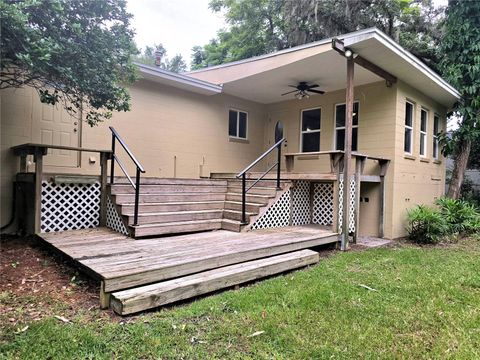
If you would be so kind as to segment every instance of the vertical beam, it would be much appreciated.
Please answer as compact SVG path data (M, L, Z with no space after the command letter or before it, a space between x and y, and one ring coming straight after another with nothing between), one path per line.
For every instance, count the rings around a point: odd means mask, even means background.
M384 229L385 195L385 176L388 168L389 162L388 160L381 160L379 161L380 167L380 198L379 221L379 237L382 238L384 237Z
M339 184L341 176L340 176L342 171L343 165L343 153L338 153L333 155L331 153L331 160L332 172L334 172L336 176L336 181L333 182L333 215L332 230L336 232L340 233L339 224Z
M104 281L101 281L100 286L100 291L99 295L100 303L100 308L103 309L108 309L110 305L110 303L111 293L108 293L104 291L105 287L105 285Z
M104 152L100 152L100 162L101 172L100 183L101 187L100 192L101 190L100 199L100 226L106 226L107 200L107 168L108 154Z
M20 172L22 173L26 173L27 171L27 154L25 153L21 155L20 156Z
M293 171L294 165L294 156L290 155L285 155L286 172L289 173Z
M353 238L354 245L357 241L359 231L360 200L361 180L361 176L363 172L364 167L366 158L361 156L356 156L355 161L355 205L354 209L355 227Z
M354 61L352 57L347 58L347 73L346 96L346 110L345 133L345 140L343 176L343 212L342 227L341 248L342 252L348 249L349 234L350 194L350 171L351 155L352 133L353 114L354 96Z
M35 190L34 209L35 213L34 218L34 232L38 235L41 231L41 197L42 187L43 165L43 160L44 150L40 148L35 148L34 158L35 164Z

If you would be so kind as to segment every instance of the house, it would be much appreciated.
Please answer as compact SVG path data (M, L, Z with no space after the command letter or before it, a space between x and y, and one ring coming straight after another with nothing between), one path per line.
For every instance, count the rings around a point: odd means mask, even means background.
M138 237L223 228L236 231L290 225L320 224L340 233L341 224L356 236L378 236L391 239L404 236L406 211L418 203L431 204L445 192L445 160L440 152L436 135L446 128L446 113L460 97L455 89L418 59L377 29L372 28L248 59L181 74L139 64L141 80L131 86L132 112L114 114L112 121L91 128L62 109L40 104L35 93L29 88L2 92L1 115L1 190L1 224L8 222L12 193L12 181L34 183L35 202L32 209L36 232L88 227L106 223L118 231ZM132 187L124 177L107 187L107 161L112 158L112 133L110 125L121 138L115 138L115 175L131 174ZM235 176L253 162L257 165L244 171L248 187L267 170L272 170L247 193ZM353 89L352 129L347 126L346 89ZM350 164L344 146L345 132L352 130L352 160ZM95 196L94 204L79 205L78 199ZM354 68L353 84L347 80L347 63ZM350 177L349 186L344 190L342 172L346 169ZM70 202L83 207L80 215L64 204ZM143 182L137 195L134 190L136 172ZM93 211L96 215L74 223L64 219L81 218ZM39 168L44 169L34 180L25 175ZM279 183L274 170L279 158L281 171ZM122 142L134 156L130 157L122 148ZM68 191L84 191L73 196L68 197ZM168 189L169 195L160 195L161 189ZM347 224L341 217L349 215ZM75 152L69 148L83 148ZM68 216L61 215L60 207Z

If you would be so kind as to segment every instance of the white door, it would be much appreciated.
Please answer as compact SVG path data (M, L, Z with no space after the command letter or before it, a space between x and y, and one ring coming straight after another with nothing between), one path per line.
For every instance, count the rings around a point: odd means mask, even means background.
M79 112L72 117L64 108L62 103L54 106L41 103L37 96L33 95L33 102L32 117L33 122L32 127L32 139L34 143L78 147L80 146L80 142L81 124ZM80 157L77 151L53 149L49 149L48 155L44 157L44 164L49 166L72 167L78 167Z

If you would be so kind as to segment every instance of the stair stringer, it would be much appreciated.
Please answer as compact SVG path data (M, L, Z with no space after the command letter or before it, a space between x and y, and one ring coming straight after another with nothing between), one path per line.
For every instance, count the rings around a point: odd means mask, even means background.
M288 197L291 198L290 192L291 186L292 188L292 183L284 184L281 190L277 190L275 197L270 198L266 206L261 207L259 213L250 217L250 223L241 227L241 232L250 231L255 229L252 229L253 225L267 213L271 208L277 204L285 193L289 193ZM291 199L289 199L290 205L291 208Z
M110 192L110 188L108 188L107 199L107 207L106 226L111 229L118 232L131 237L132 235L130 227L129 227L127 219L121 214L121 210L114 198Z

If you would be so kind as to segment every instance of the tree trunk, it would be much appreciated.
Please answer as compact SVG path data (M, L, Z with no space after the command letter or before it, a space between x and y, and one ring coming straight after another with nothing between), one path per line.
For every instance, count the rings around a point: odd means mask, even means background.
M467 167L468 160L471 148L471 139L465 139L461 144L459 152L456 154L454 162L454 170L453 168L451 179L448 190L447 197L455 199L458 199L460 195L460 190L463 183L465 171Z

